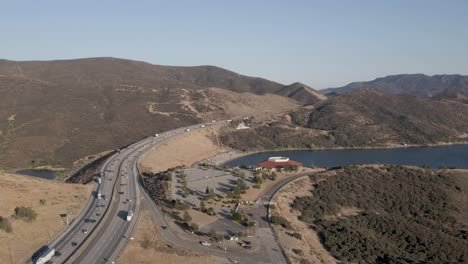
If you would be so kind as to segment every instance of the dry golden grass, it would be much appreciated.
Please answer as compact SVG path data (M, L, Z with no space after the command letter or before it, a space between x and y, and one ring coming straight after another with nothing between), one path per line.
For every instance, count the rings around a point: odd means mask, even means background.
M140 171L143 171L157 173L168 169L174 167L182 165L186 166L190 166L194 163L205 159L212 156L226 151L226 149L221 148L213 142L212 138L216 138L216 134L217 134L221 125L215 125L204 129L193 131L172 137L143 155L139 163Z
M213 257L204 255L186 250L172 247L169 247L167 243L161 239L148 211L142 209L134 234L134 240L129 242L122 255L118 260L119 263L137 263L141 264L160 263L170 264L181 263L187 264L214 263Z
M277 204L277 208L273 211L278 214L287 219L291 224L294 231L286 231L289 232L296 232L302 234L302 240L297 239L287 234L284 228L276 226L274 227L280 238L280 242L290 258L292 263L300 263L302 258L308 259L312 263L336 263L336 261L321 244L316 232L309 228L307 224L298 220L299 213L291 208L290 205L297 196L306 196L310 195L312 185L309 177L302 177L286 185L277 193L273 199ZM304 256L299 256L293 253L291 249L300 249L304 252Z
M38 249L59 234L66 227L65 219L61 218L59 214L77 214L85 204L89 196L92 186L69 184L26 176L13 174L0 173L0 216L7 217L12 224L13 229L13 233L6 233L0 229L0 263L21 263L25 261ZM30 207L37 212L37 220L30 222L26 222L22 220L17 220L11 217L14 212L14 208L20 206ZM40 200L45 200L45 204L41 204Z

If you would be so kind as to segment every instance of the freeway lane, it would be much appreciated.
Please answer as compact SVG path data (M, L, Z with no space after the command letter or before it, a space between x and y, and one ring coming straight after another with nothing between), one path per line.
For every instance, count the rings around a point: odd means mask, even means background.
M66 231L50 244L49 248L54 248L61 254L52 258L53 263L111 263L119 256L129 239L137 220L140 208L140 189L138 181L137 161L148 150L170 137L192 130L200 129L203 124L198 124L169 131L156 136L146 138L119 151L109 158L103 165L101 169L102 181L96 190L100 190L104 198L99 200L94 192L86 206ZM126 220L127 214L131 209L135 213L130 222ZM89 219L96 220L90 223Z

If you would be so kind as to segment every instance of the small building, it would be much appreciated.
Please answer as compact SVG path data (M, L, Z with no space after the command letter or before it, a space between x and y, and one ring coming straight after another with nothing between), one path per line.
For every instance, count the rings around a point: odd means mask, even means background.
M293 168L297 168L303 165L299 162L291 160L287 157L271 157L257 165L263 169L265 169L277 171L281 171L288 167Z

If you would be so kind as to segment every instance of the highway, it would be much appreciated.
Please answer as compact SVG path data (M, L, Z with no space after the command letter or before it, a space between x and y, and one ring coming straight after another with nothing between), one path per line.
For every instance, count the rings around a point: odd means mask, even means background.
M192 130L201 129L202 123L169 131L143 139L118 151L105 161L100 170L101 182L96 185L86 205L62 234L46 246L53 248L58 252L52 259L52 263L113 263L131 238L131 234L138 218L141 200L140 189L138 181L137 161L148 150L170 137ZM131 221L127 221L127 213L132 210L134 214ZM102 194L102 198L98 198L97 192ZM34 264L36 259L31 259ZM221 123L226 121L215 122Z
M201 246L197 241L190 241L180 238L169 228L160 229L161 225L168 226L159 207L150 198L141 184L137 167L138 160L146 152L170 137L193 130L201 129L203 124L191 125L151 136L117 151L103 163L100 170L101 180L95 187L86 205L65 231L47 246L58 252L52 259L52 263L114 263L132 237L133 230L137 222L142 202L144 203L145 208L150 210L156 225L165 239L172 244L208 254L231 259L237 259L244 263L269 263L273 260L277 263L287 263L278 244L265 218L267 209L259 203L251 212L254 219L257 223L256 241L262 241L259 250L248 252L227 252L214 248ZM259 201L269 201L275 192L286 183L301 176L297 176L280 181L267 191ZM130 221L126 221L129 210L133 212L133 216ZM218 124L228 121L219 121L211 124ZM102 197L98 198L99 191Z

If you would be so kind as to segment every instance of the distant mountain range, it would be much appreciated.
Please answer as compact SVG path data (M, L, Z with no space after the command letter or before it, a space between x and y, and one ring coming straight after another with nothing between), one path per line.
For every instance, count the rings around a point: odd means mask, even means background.
M16 76L43 81L63 86L67 88L81 86L99 87L113 85L132 85L142 87L158 89L202 89L214 87L226 89L235 92L248 92L256 94L278 94L307 103L317 102L317 97L322 97L319 93L311 88L301 84L284 85L261 78L245 76L216 66L198 66L188 67L155 65L144 62L105 57L106 58L91 58L68 60L44 61L16 61L0 60L0 75L11 76Z
M404 93L420 97L433 97L439 95L451 96L460 94L468 96L468 76L453 74L455 75L438 75L430 76L422 74L401 74L399 75L393 75L376 79L371 81L363 82L354 82L345 86L336 88L331 88L320 90L321 94L338 93L345 93L362 88L373 88L381 92L389 94L400 94Z
M41 165L53 165L69 167L74 161L86 156L122 146L154 133L204 121L234 116L253 115L288 111L306 103L313 103L326 98L305 85L295 84L289 86L259 78L245 76L214 66L181 67L154 65L143 62L111 58L91 58L71 60L18 62L14 61L0 60L0 166L13 167L25 167Z
M370 88L365 88L334 96L311 106L304 106L297 110L292 111L284 117L251 125L252 129L248 130L226 130L221 137L224 144L236 149L247 150L297 148L311 148L364 147L379 147L398 146L415 144L419 145L461 142L468 134L468 105L452 100L442 100L423 98L401 94L386 94Z

